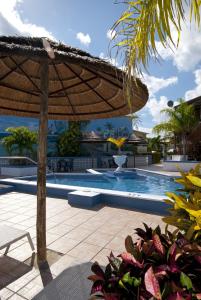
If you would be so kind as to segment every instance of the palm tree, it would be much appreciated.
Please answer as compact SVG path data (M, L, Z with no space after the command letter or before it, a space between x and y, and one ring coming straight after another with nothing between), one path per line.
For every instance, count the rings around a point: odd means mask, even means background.
M132 74L138 72L138 73L147 68L150 60L152 58L158 59L157 43L160 42L162 47L174 49L178 47L180 35L182 28L182 22L185 22L186 16L186 12L189 11L189 16L190 22L195 21L195 23L199 28L200 24L200 11L201 1L195 0L145 0L138 1L134 0L129 1L124 1L128 6L126 10L116 22L113 27L113 31L115 32L114 39L118 48L125 50L124 52L125 58L125 70L127 74L127 84ZM177 33L176 42L172 35L172 25L176 30ZM126 86L131 88L131 84Z
M15 128L7 128L6 131L7 132L11 134L7 136L2 139L2 143L5 147L7 151L10 155L14 155L13 154L21 156L29 154L29 155L33 155L34 151L33 145L37 143L37 133L30 130L26 127L17 127Z
M168 120L157 125L153 128L153 132L157 134L161 133L165 133L167 135L172 136L170 135L178 136L181 138L181 142L184 156L186 153L186 147L188 134L191 133L194 128L195 128L199 121L196 115L195 110L193 105L190 105L186 103L183 99L179 99L179 104L180 105L175 108L167 108L162 110L161 113L165 113L168 118Z
M109 132L113 130L114 128L114 127L111 122L106 122L104 126L105 126L105 127Z
M148 138L148 150L150 151L154 151L161 152L162 147L161 146L161 136L159 135L157 136L152 138Z

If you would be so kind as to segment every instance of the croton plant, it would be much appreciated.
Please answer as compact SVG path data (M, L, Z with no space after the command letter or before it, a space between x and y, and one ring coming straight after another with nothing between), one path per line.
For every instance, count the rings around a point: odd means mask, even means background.
M138 238L135 243L129 235L125 241L125 245L126 251L115 257L112 252L108 258L109 262L105 269L101 268L97 262L93 264L92 269L94 274L88 277L93 282L90 299L121 300L190 300L201 299L201 178L200 165L197 165L194 169L186 173L181 172L181 178L175 180L183 186L175 193L166 193L169 198L166 202L171 206L169 216L163 218L163 221L178 228L174 232L170 232L167 227L164 233L162 233L160 227L153 229L144 224L145 229L137 228L136 233Z
M201 245L201 178L200 163L196 167L188 172L181 172L181 178L175 180L176 182L181 184L182 187L175 193L170 192L166 195L170 198L165 200L171 207L169 210L170 214L169 216L163 218L162 220L168 224L176 227L182 232L183 232L188 240L193 240L197 242Z
M125 243L126 252L121 253L117 258L111 253L109 257L109 263L104 270L96 261L92 267L93 274L88 278L93 281L91 293L91 299L119 300L136 299L142 300L149 299L166 300L201 299L201 247L195 243L190 242L180 233L174 234L166 230L166 233L161 233L160 226L153 230L144 223L145 229L137 228L136 231L139 239L134 243L130 235L126 238Z

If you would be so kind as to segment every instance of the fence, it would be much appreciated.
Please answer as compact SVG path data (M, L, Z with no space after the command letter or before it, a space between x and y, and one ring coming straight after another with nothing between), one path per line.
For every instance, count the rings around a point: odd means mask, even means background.
M73 172L84 171L91 168L93 169L102 168L110 168L111 166L112 156L84 157L48 157L47 162L49 169L55 172ZM25 166L30 167L36 167L37 163L34 161L27 157L0 157L0 172L3 167L21 167ZM152 163L151 155L138 155L134 156L127 156L127 168L133 168L142 166L146 166ZM15 169L12 169L12 173L13 171ZM115 167L115 165L112 166Z
M93 169L100 168L109 168L111 165L109 161L111 161L112 157L110 156L103 156L99 157L48 157L48 166L51 170L56 172L61 171L61 172L72 171L84 171L91 168ZM127 159L127 167L129 168L133 168L142 166L146 166L152 163L151 155L138 155L134 156L128 156Z

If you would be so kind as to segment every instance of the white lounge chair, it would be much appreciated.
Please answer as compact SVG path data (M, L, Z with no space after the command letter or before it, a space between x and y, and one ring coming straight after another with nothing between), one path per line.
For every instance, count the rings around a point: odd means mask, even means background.
M7 254L11 245L12 244L25 237L27 237L29 243L32 250L33 252L34 250L34 246L29 232L18 229L5 225L0 225L0 250L6 248L4 254L4 255L8 255Z

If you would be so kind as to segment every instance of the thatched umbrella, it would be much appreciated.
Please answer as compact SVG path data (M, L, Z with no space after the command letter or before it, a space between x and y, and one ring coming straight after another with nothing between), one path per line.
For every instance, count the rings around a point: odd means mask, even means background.
M146 86L138 79L134 80L133 85L133 97L132 106L129 107L127 101L124 97L123 86L124 73L108 63L83 51L58 43L41 38L15 37L0 36L0 114L39 118L38 174L37 181L37 241L38 263L46 261L46 144L48 119L59 119L75 121L102 118L108 118L127 114L138 110L144 106L148 98L148 92Z

